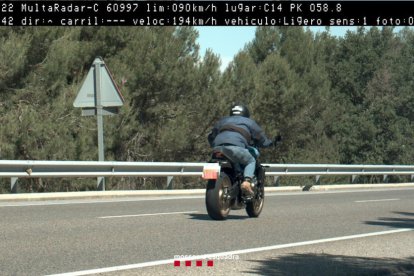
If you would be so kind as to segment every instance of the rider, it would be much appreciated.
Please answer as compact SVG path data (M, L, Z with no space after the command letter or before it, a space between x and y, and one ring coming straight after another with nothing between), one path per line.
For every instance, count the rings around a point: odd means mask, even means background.
M208 136L208 140L211 146L216 149L223 147L226 153L226 155L231 161L244 167L244 180L241 186L242 192L247 196L253 196L252 184L256 165L256 159L258 156L258 151L253 151L254 157L248 149L252 150L251 146L268 147L272 145L272 141L268 139L259 125L253 120L249 118L250 114L248 109L246 106L237 104L231 107L230 116L224 117L217 122Z

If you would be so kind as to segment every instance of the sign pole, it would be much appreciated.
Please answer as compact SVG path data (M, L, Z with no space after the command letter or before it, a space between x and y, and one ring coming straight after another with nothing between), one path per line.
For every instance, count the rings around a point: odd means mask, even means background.
M96 57L83 83L73 104L76 107L82 107L82 116L97 116L98 140L98 161L104 161L104 140L103 117L105 115L113 115L118 113L118 107L122 106L124 102L123 96L122 96L102 58ZM105 177L97 177L97 189L104 191L105 189Z
M96 100L97 123L98 133L98 155L99 161L104 161L104 149L103 126L103 110L101 94L101 74L100 70L101 70L102 61L97 61L95 64L95 78ZM105 189L105 178L103 177L98 177L97 180L97 189L100 190L104 191Z

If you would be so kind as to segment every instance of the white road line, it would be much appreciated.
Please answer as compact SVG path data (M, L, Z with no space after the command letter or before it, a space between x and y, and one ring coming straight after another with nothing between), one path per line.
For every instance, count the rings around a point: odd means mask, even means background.
M102 200L101 199L95 200L81 200L83 199L78 200L64 199L55 201L51 200L47 202L39 200L38 202L30 202L8 203L0 203L0 207L24 207L41 206L62 205L85 204L115 203L130 202L153 201L173 200L186 199L195 199L204 198L204 196L182 196L177 197L152 197L144 198L124 199Z
M192 256L185 260L199 260L231 255L245 254L259 252L288 248L310 245L323 243L330 242L354 239L367 237L384 235L404 232L413 231L414 229L406 228L407 229L402 229L385 231L368 233L324 239L286 244L255 248L246 249L231 251ZM174 263L175 259L168 259L164 260L160 260L148 262L126 265L110 267L95 269L71 272L67 273L48 275L49 276L70 276L89 275L93 274L119 271L133 269L155 266L166 264L170 264Z
M199 211L182 211L178 212L174 212L158 213L143 214L125 215L111 216L107 216L97 217L103 219L114 218L118 218L135 217L152 216L162 215L177 214L198 213L197 212Z
M385 199L371 200L367 200L355 201L355 203L361 203L372 202L376 202L391 201L397 201L401 199L395 198L393 199Z
M150 196L142 198L138 198L112 199L111 200L105 199L90 200L84 199L71 199L67 198L63 199L36 199L36 201L21 201L13 203L9 201L4 200L0 200L0 208L5 207L25 207L40 206L61 205L84 204L116 203L125 202L155 201L171 200L192 199L200 199L206 197L203 195L193 195L177 196L165 195L163 196ZM413 188L394 188L388 189L376 188L374 189L362 190L328 191L297 192L282 192L272 191L267 193L266 197L294 196L311 196L325 194L359 193L364 192L383 192L409 190L414 190ZM134 197L133 195L130 197Z

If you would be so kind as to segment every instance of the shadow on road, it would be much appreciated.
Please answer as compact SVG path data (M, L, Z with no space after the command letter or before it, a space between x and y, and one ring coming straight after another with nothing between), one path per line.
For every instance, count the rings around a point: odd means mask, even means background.
M377 221L366 221L365 223L369 225L374 225L387 226L397 228L414 228L414 213L408 212L395 212L393 213L399 215L399 217L386 217L380 218L379 217Z
M213 220L207 215L209 214L203 214L191 213L193 214L188 214L188 217L189 215L191 219L198 220ZM240 220L246 219L250 218L246 215L229 215L227 218L227 220Z
M261 275L337 275L414 275L414 257L403 259L375 258L358 257L323 254L292 254L285 256L264 260L254 261L257 265L249 271L244 271L245 273Z

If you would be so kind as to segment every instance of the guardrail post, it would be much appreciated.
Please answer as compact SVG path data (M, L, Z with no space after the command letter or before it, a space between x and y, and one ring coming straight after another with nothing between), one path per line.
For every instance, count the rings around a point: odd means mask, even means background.
M355 175L352 175L351 178L351 184L355 184L356 182L357 177L359 176Z
M11 177L11 193L17 193L17 185L18 187L17 183L18 179L17 177Z
M320 175L316 175L315 180L315 185L320 185Z
M97 177L97 190L100 191L105 191L105 178L103 177Z
M173 176L168 176L167 179L167 189L171 190L172 188L173 190L172 184Z
M280 176L274 176L274 186L280 186Z

